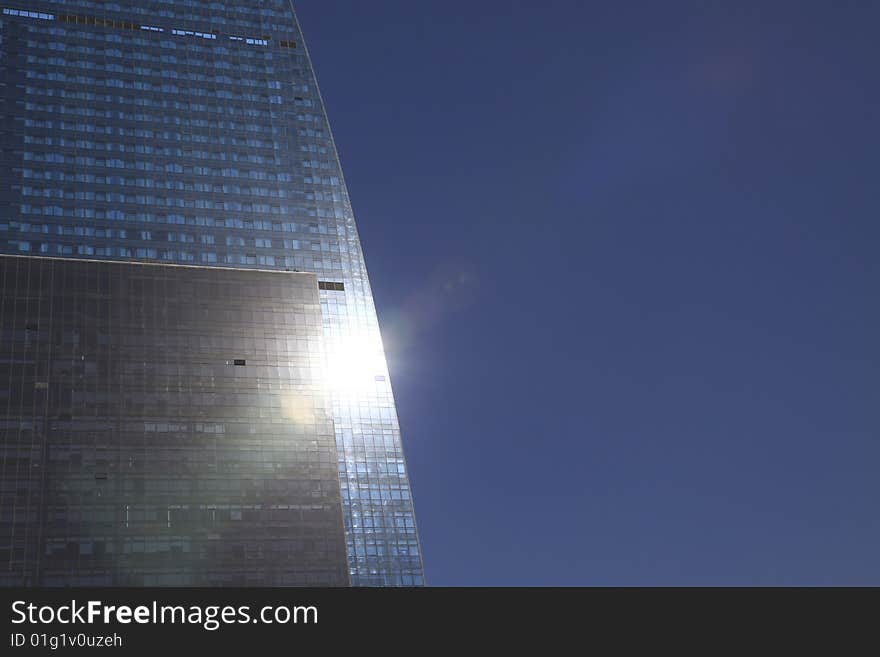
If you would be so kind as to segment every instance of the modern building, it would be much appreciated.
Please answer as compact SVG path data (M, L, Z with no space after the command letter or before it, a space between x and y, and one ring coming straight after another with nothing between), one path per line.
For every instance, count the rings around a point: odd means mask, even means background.
M423 585L421 556L399 426L362 250L332 135L300 28L288 0L250 0L239 4L201 0L24 0L0 9L0 252L20 258L3 258L5 273L29 257L28 270L86 278L85 287L3 288L5 308L15 313L0 354L9 373L9 391L0 385L0 413L6 404L0 459L0 572L9 584L31 544L21 544L21 532L42 528L40 563L44 582L88 584L101 568L64 579L62 563L88 563L101 542L123 555L127 538L141 537L145 551L153 540L146 526L172 537L176 514L198 533L177 573L147 566L147 558L125 557L109 583L245 583L259 585L340 583L333 534L326 522L335 492L327 489L325 431L332 431L348 572L344 582L357 586ZM145 308L162 309L162 321L205 298L197 290L210 280L227 280L255 291L255 299L226 296L217 282L208 316L235 317L236 339L219 338L217 322L190 327L210 344L210 377L217 394L184 404L170 401L177 390L205 388L209 374L180 350L176 374L158 355L72 342L75 332L62 317L50 336L34 328L28 299L91 299L93 276L127 279ZM112 498L127 449L142 444L142 490L139 503L119 497L112 513L88 520L86 506L56 504L56 477L30 474L27 490L19 489L22 463L35 457L16 452L26 441L42 447L38 468L58 470L65 458L52 432L70 432L78 417L52 396L71 380L98 388L107 372L118 384L76 404L103 419L115 408L115 430L101 420L75 426L96 449L93 455L67 453L67 471L78 471L76 482ZM309 439L300 443L271 399L226 401L228 377L241 377L260 388L311 386L314 353L294 366L271 362L284 340L315 327L304 288L314 283L320 318L320 346L322 395L294 403L294 414L319 415L325 403L328 419L310 423ZM49 380L34 372L31 392L15 360L16 348L41 341L55 345L59 329L64 357L75 360L70 371L34 351ZM248 445L237 457L228 440L212 462L198 464L184 446L203 444L205 427L233 422L235 440ZM313 517L281 518L268 534L241 528L261 526L284 505L302 507L295 497L309 490L321 510ZM167 495L191 473L194 481L216 480L211 467L235 476L222 477L227 487L212 505L207 494ZM290 501L263 499L241 474L249 468L271 481L288 478ZM143 357L143 403L118 374ZM48 412L39 428L10 405L27 398ZM176 458L175 449L191 470L178 463L155 491L149 473ZM258 315L272 312L300 317L293 325L259 322ZM59 528L66 522L101 534L81 533L75 548ZM224 523L245 523L221 532L205 530L209 510ZM104 302L111 314L125 306L116 287ZM145 273L176 284L133 284ZM272 433L255 438L243 429L270 426ZM289 301L262 289L289 286ZM22 499L31 500L24 522L18 515ZM297 489L298 467L312 484ZM99 458L99 451L114 449L119 459ZM232 564L238 558L256 560L251 568ZM303 568L284 566L297 553ZM286 443L296 454L291 461L281 454ZM185 552L183 538L168 549ZM318 452L299 449L312 440ZM136 511L146 519L136 532ZM35 480L44 498L33 498ZM229 552L216 546L229 540Z
M0 414L5 434L2 475L4 549L0 582L15 586L32 585L344 586L349 582L333 421L323 379L323 333L317 276L301 273L0 255L0 377L7 390Z

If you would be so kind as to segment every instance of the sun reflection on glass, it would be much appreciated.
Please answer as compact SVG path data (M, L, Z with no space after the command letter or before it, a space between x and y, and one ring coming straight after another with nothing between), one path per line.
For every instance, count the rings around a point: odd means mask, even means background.
M354 393L369 390L375 385L376 377L385 375L384 355L380 339L362 335L350 335L328 341L325 374L326 382L333 393Z

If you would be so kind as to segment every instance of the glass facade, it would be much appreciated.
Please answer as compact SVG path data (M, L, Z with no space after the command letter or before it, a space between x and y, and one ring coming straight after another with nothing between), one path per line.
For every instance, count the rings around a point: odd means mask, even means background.
M396 411L363 256L346 187L313 69L289 0L253 0L243 3L180 0L54 1L31 0L2 6L0 23L0 105L4 117L0 155L0 253L313 272L319 277L324 340L351 584L387 586L423 584L421 556Z
M324 384L322 323L317 280L313 274L290 273L51 258L0 256L0 381L0 416L4 437L0 476L0 584L50 586L343 586L349 584L335 438Z

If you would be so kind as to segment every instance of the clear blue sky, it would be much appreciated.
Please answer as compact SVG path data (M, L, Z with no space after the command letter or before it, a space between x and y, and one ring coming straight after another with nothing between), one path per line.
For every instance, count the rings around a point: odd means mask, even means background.
M295 1L328 106L364 243L396 391L430 585L533 585L880 584L880 329L878 253L880 249L880 74L880 4L868 2L678 2L303 0Z

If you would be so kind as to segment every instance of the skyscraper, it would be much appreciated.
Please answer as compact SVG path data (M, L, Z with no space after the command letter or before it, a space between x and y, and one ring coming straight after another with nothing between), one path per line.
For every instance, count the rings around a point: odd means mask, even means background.
M4 290L6 317L32 315L27 299L64 299L57 276L82 276L84 298L105 299L110 317L118 313L139 336L132 310L121 310L126 291L102 292L101 277L183 282L131 287L155 308L160 297L179 311L198 293L182 279L230 276L230 285L261 290L274 270L296 291L287 340L311 340L308 299L299 292L313 274L319 308L322 395L326 396L326 426L321 419L322 398L309 403L310 426L317 446L325 429L333 434L349 583L362 586L422 585L421 557L398 422L368 277L350 202L312 65L289 0L250 0L241 4L200 0L29 0L3 6L0 16L0 108L2 139L0 158L0 253L34 259L26 271L53 272L39 293ZM264 295L262 306L238 294L226 298L219 283L217 305L203 308L208 317L242 309L239 319L259 334L216 339L225 369L208 373L182 358L177 381L186 376L228 391L217 377L250 375L257 390L276 385L289 390L311 379L309 350L283 353L299 361L286 372L271 372L279 322L260 323L272 305L284 306L283 290ZM22 528L50 526L39 501L28 511L13 501L28 497L20 489L25 458L11 453L25 443L46 447L69 417L29 427L20 411L8 410L4 424L0 572L15 561ZM65 370L62 381L102 381L100 356L112 371L116 350L87 349L73 328L52 336L9 319L5 362L11 391L20 372L17 358L30 343L55 340L67 358L80 358L83 370ZM222 508L171 509L166 495L162 507L142 503L146 527L192 525L251 514L258 525L271 513L244 490L231 491L245 501ZM245 584L338 583L331 564L336 548L326 526L310 524L300 506L296 522L285 525L293 540L308 526L326 538L308 542L316 578L253 578L265 566L255 566ZM129 408L144 426L145 447L198 441L206 426L191 417L178 423L157 441L146 435L157 430L136 404ZM136 523L121 498L103 523L127 523L118 540ZM246 450L239 456L259 464L260 478L279 459L265 457L273 448L261 443L259 456ZM97 494L113 472L110 463L95 466L89 494ZM281 424L288 415L265 399L257 415ZM26 467L52 469L52 457L34 447ZM259 544L236 546L246 560L257 549L256 565L273 562ZM22 258L4 259L4 269L21 285ZM318 483L310 491L328 510L335 493ZM67 496L67 528L86 521ZM39 557L69 549L58 536L53 549L42 536ZM56 384L33 374L38 393L53 397ZM93 445L114 444L116 433L89 433ZM243 350L264 355L255 374L244 374L251 366ZM144 379L173 393L161 370ZM108 261L87 271L74 268L75 260ZM211 334L211 326L194 320L185 330ZM52 476L27 475L45 491ZM307 465L320 472L322 447ZM146 579L142 583L179 583L171 572L166 579ZM23 400L10 391L0 407ZM91 411L100 416L102 405L90 397ZM227 583L221 576L195 583ZM168 418L176 412L161 401Z

